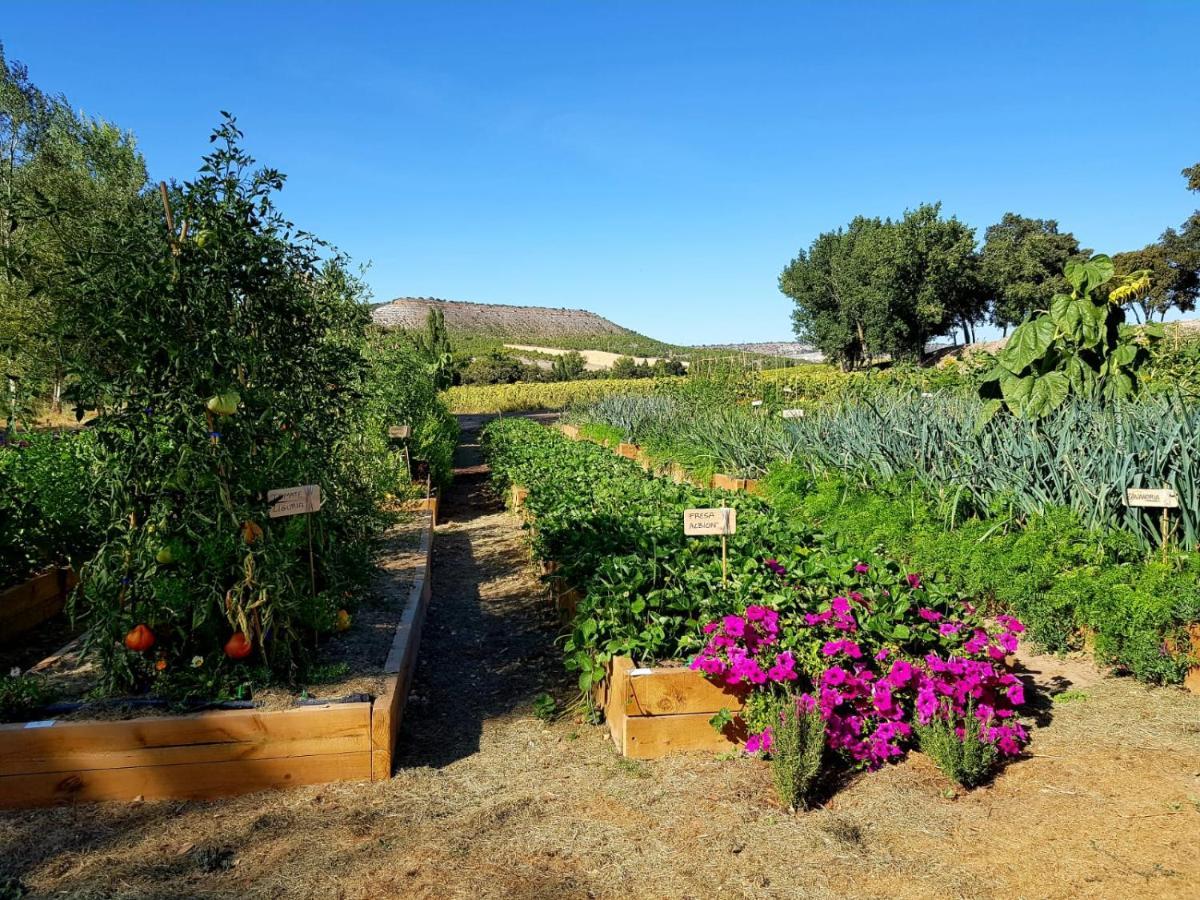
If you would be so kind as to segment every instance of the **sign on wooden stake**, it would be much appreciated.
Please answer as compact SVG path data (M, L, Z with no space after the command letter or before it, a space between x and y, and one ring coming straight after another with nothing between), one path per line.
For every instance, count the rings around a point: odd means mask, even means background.
M1178 508L1179 504L1177 492L1169 488L1157 489L1145 489L1131 488L1126 491L1126 505L1132 507L1163 508Z
M685 535L717 535L721 536L722 552L722 583L727 585L727 536L736 533L736 509L727 508L723 505L719 508L685 509L684 514L684 527Z
M803 418L805 415L805 410L801 408L795 408L793 409L783 409L780 414L783 419L790 419Z
M389 426L387 433L389 438L396 439L406 439L410 437L411 433L411 426L408 424L397 425Z
M684 527L685 535L704 535L715 536L728 535L736 533L736 509L723 507L715 508L685 509L684 514Z
M319 485L305 485L289 488L268 490L267 499L270 518L276 518L315 512L320 510L322 503L321 493Z
M1158 489L1130 488L1125 493L1126 506L1142 508L1161 508L1160 528L1161 545L1163 562L1167 562L1169 541L1171 533L1169 509L1178 508L1179 504L1177 493L1173 489L1167 488Z

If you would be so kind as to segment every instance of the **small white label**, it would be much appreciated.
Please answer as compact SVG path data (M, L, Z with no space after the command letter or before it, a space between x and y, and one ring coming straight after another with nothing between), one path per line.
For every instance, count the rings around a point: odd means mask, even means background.
M39 729L51 727L55 725L56 720L38 720L25 723L24 728L29 729Z
M315 512L320 510L322 503L321 494L319 485L305 485L282 489L268 490L267 497L270 518L275 518Z
M785 419L792 419L803 418L805 415L805 410L801 408L796 408L792 409L787 409L781 410L781 417Z
M389 438L398 439L406 439L410 437L411 433L411 426L407 424L397 425L389 426L387 433Z
M1126 505L1132 507L1169 508L1178 508L1179 504L1177 492L1169 488L1157 489L1130 489L1126 490Z
M751 406L756 408L763 406L763 401L760 399L751 401Z
M684 529L685 535L730 535L736 533L736 509L732 508L702 508L684 510Z

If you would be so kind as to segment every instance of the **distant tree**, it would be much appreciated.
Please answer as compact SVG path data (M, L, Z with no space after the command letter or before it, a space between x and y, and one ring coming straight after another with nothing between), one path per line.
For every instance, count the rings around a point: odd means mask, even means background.
M635 360L629 356L620 356L613 363L609 371L610 377L615 378L625 379L638 377L638 366Z
M906 213L897 226L896 258L892 289L893 301L899 314L908 321L910 332L889 350L894 356L920 358L929 339L961 329L966 342L974 341L974 325L986 317L987 293L981 278L979 257L976 251L974 230L954 217L943 219L940 214L941 203L923 205Z
M524 379L526 368L519 360L507 354L497 351L492 351L472 359L461 372L461 383L466 384L484 385L516 383Z
M1149 270L1150 286L1148 291L1130 300L1125 304L1140 321L1152 322L1156 314L1160 322L1171 308L1188 311L1194 308L1200 285L1195 268L1177 265L1179 257L1185 255L1177 249L1173 255L1166 234L1163 239L1140 250L1116 254L1113 258L1116 274L1120 276L1128 276L1137 271ZM1174 242L1180 239L1172 230L1168 233Z
M1009 212L1004 215L1000 222L987 228L981 255L981 274L992 301L992 322L1006 330L1024 320L1027 315L1039 310L1048 310L1053 295L1068 291L1068 285L1062 273L1068 260L1088 257L1089 251L1082 250L1073 234L1059 231L1055 220L1033 219Z
M551 370L552 376L555 381L568 381L578 379L585 370L585 361L582 355L577 351L570 352L556 356L553 362Z
M826 356L849 370L886 354L896 358L920 359L929 340L961 326L968 337L984 313L986 296L980 276L973 230L953 217L942 219L939 204L926 204L907 212L900 221L858 217L845 229L822 234L784 269L779 280L780 290L796 303L793 320L797 336L819 348Z
M1200 192L1200 163L1195 164L1182 170L1182 174L1187 181L1189 190L1195 192Z
M414 344L421 358L426 362L428 370L434 381L436 387L440 390L450 386L454 379L454 355L445 322L444 312L439 309L430 309L427 314L424 331L415 333L413 338Z
M656 361L652 367L653 374L657 377L672 376L681 376L686 374L686 369L682 361L674 358L661 358Z
M810 342L830 359L849 369L870 361L877 349L878 325L887 319L887 288L883 268L887 257L885 224L878 218L856 217L846 229L819 234L807 251L803 250L785 268L779 278L779 290L794 301L793 322L796 335Z

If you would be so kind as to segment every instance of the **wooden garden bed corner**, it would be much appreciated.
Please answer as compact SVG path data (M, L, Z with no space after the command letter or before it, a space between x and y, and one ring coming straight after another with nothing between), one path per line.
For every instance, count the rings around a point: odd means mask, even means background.
M59 568L39 575L23 583L0 592L0 644L7 643L29 630L57 615L64 607L68 594L77 582L75 574L71 569Z
M431 588L429 575L432 541L432 516L423 513L420 551L413 584L384 669L387 687L370 702L333 703L276 710L223 710L184 715L109 721L45 721L0 725L0 807L26 807L83 801L179 798L194 799L334 781L383 780L391 776L398 730L410 685Z
M622 756L637 759L653 759L688 751L721 752L735 750L746 737L744 725L738 717L720 733L709 722L723 708L735 714L742 709L743 699L741 694L714 684L695 671L685 668L636 668L629 657L616 657L608 666L606 679L595 691L594 700L603 711L613 741Z

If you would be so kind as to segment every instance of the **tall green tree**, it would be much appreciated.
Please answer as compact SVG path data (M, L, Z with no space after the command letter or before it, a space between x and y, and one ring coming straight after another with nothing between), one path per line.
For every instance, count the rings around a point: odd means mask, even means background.
M894 355L919 356L930 339L962 329L965 342L974 340L974 327L986 314L987 296L981 276L979 256L976 251L974 230L951 215L947 220L941 217L941 204L926 204L907 212L897 225L896 262L893 295L899 313L908 319L910 331L903 345L892 350Z
M793 321L796 334L816 346L826 357L848 369L867 363L882 350L878 344L890 342L885 332L887 317L887 264L890 258L888 225L878 218L856 217L847 228L820 234L807 250L801 250L782 272L779 279L780 291L794 301Z
M415 334L413 340L418 353L426 362L428 371L434 381L436 387L440 390L450 387L454 376L454 361L452 348L443 311L439 309L429 309L424 330Z
M569 381L579 378L585 370L585 361L582 355L577 351L571 351L556 356L553 362L551 372L553 379L557 381Z
M793 320L797 335L818 347L828 357L849 370L881 357L920 359L929 340L961 327L968 339L986 309L986 296L980 276L973 230L955 218L942 219L940 204L926 204L907 212L901 220L858 217L846 228L822 234L784 269L779 280L780 290L795 302Z
M1077 239L1069 232L1060 232L1057 221L1046 219L1033 219L1009 212L997 223L987 228L981 255L981 274L992 300L991 318L995 324L1005 329L1022 322L1028 314L1048 309L1054 295L1068 291L1068 284L1063 274L1067 261L1088 255L1081 249Z
M1189 311L1195 308L1197 295L1200 291L1200 279L1197 272L1197 259L1180 264L1191 255L1186 248L1179 246L1183 241L1182 236L1169 229L1163 239L1138 250L1116 254L1113 258L1116 274L1123 277L1146 269L1150 274L1150 289L1129 300L1127 305L1141 321L1150 322L1157 316L1160 322L1171 308L1176 308L1182 311Z
M24 66L6 61L0 46L0 354L6 374L13 375L18 412L26 412L49 392L57 402L62 387L75 370L77 356L87 350L88 336L71 317L68 295L79 290L76 274L78 261L95 243L95 236L113 220L133 216L142 203L147 179L145 166L130 135L105 122L76 115L64 98L45 95L31 82Z

